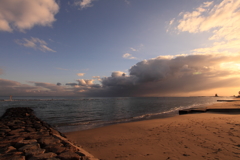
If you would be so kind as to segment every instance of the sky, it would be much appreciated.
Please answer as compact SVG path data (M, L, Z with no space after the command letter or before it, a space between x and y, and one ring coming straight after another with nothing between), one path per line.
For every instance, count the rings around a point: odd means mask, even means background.
M212 0L208 1L200 0L170 0L166 1L160 0L33 0L0 0L0 96L77 96L100 97L136 97L185 96L212 96L216 94L223 96L238 95L240 80L240 0Z

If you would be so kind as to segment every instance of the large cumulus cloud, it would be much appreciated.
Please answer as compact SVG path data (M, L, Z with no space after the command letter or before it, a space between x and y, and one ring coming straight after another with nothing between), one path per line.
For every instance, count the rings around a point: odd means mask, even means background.
M1 0L0 3L0 31L6 31L11 32L14 30L18 30L23 31L27 29L31 29L32 27L36 25L45 26L51 26L51 25L56 19L54 18L55 14L57 14L59 10L59 7L55 0Z
M129 75L123 72L118 71L112 73L111 77L105 77L101 79L101 88L85 90L84 94L88 96L151 96L178 95L182 95L189 93L196 92L218 88L237 87L239 83L240 68L237 68L240 61L240 55L229 56L224 54L212 55L190 55L170 57L168 56L162 56L152 59L139 62L129 69Z

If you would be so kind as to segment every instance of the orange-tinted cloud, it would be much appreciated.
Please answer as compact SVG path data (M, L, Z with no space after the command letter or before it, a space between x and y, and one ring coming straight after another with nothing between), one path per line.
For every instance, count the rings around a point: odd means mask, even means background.
M45 26L51 26L54 21L56 20L54 16L58 13L59 9L59 7L55 0L49 0L45 1L41 0L35 0L31 1L27 0L1 0L0 3L0 31L6 31L11 32L14 30L25 31L26 29L30 29L36 25Z

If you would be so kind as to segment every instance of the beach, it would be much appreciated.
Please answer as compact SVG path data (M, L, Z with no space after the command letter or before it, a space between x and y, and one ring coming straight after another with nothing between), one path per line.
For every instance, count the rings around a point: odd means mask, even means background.
M206 159L230 159L232 160L240 158L240 116L236 113L220 113L208 112L206 113L202 113L181 115L168 118L147 120L143 121L124 123L118 124L87 130L65 133L68 139L74 142L96 157L103 160L111 160L115 159L124 160L144 160L148 159L155 160L167 159L172 160L193 159L197 160ZM233 102L217 103L207 107L210 108L240 108L240 102Z

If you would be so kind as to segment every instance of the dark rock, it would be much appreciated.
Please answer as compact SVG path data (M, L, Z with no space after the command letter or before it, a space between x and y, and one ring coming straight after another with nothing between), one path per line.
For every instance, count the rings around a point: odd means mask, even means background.
M49 158L45 160L61 160L59 158L53 157L54 158Z
M31 139L29 140L24 140L18 141L15 145L16 148L19 148L25 145L36 143L37 143L37 140L35 139Z
M40 145L37 143L32 144L26 145L18 149L20 151L24 151L25 152L31 150L35 150L40 148Z
M47 137L42 137L38 142L41 144L46 146L52 144L60 143L61 141L59 139L49 136Z
M84 154L80 153L78 148L70 143L62 133L53 128L48 124L42 121L35 116L32 109L24 107L17 108L12 108L8 109L0 119L0 160L23 160L28 159L35 160L67 160L86 160L88 159Z
M36 130L36 129L31 127L27 127L26 129L25 127L25 131L30 132L35 132Z
M32 156L34 157L29 158L29 160L41 160L55 157L58 155L52 152L49 152L47 153L36 155Z
M59 155L58 157L63 160L79 160L81 157L77 154L73 152L67 151L69 152L64 152Z
M12 146L9 146L5 148L5 153L9 153L9 152L17 150L16 149L16 148Z
M10 135L14 135L19 134L19 133L24 131L24 129L17 129L13 130L11 130L11 131L7 133Z
M65 151L67 149L64 147L53 147L50 149L48 150L51 151L55 153L59 154Z
M2 128L1 127L0 132L10 132L12 130L8 128Z
M0 159L3 160L25 160L25 156L21 155L2 155L4 156L0 156Z
M38 148L40 149L30 150L26 150L25 152L26 156L30 155L33 156L45 153L45 149L44 149Z

